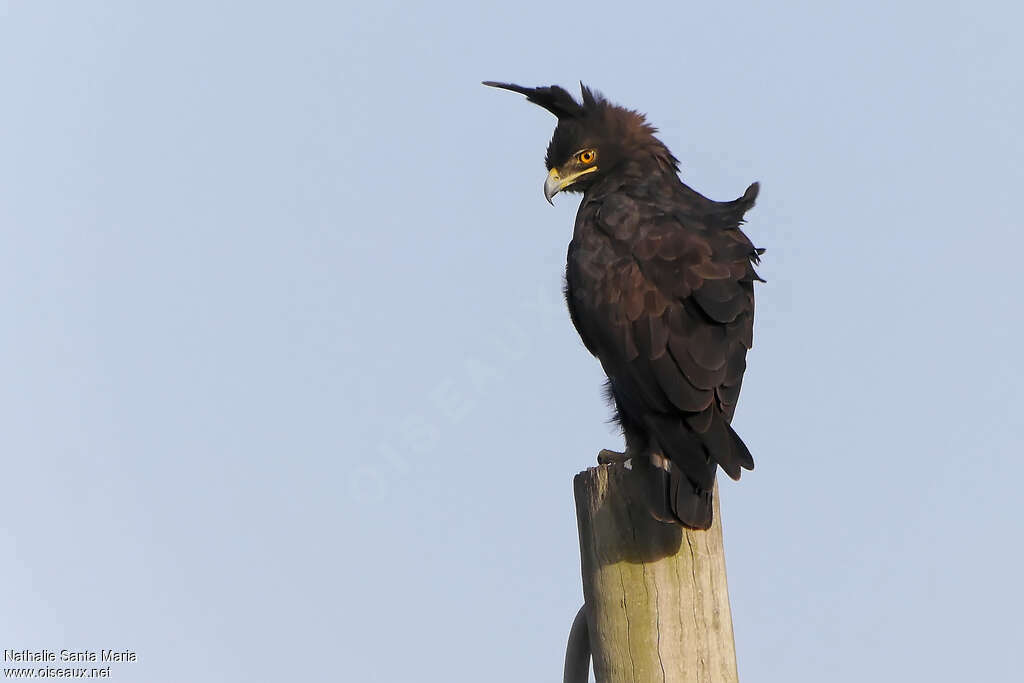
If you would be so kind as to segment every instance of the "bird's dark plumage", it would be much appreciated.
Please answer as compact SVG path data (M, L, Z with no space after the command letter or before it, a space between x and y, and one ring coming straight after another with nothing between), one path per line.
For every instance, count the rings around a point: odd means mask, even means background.
M760 279L753 268L761 253L738 227L759 193L755 182L734 202L716 202L703 196L679 180L677 160L655 136L655 131L639 113L614 105L584 86L580 103L559 86L533 88L490 82L485 84L518 92L557 116L559 121L547 151L546 197L563 190L583 193L567 257L566 296L571 318L588 350L599 359L609 380L608 390L631 455L662 454L670 465L649 468L666 496L651 503L656 516L676 520L692 528L708 528L712 521L712 492L718 466L734 479L754 465L750 452L730 425L742 383L747 349L751 348L754 310L753 282Z

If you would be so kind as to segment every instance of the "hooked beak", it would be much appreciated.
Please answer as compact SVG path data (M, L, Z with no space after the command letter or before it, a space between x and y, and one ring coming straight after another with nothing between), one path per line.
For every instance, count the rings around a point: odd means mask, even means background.
M557 168L552 168L549 172L544 184L544 195L547 201L553 205L552 199L554 195L570 186L577 181L577 179L586 174L597 171L597 166L592 166L582 170L563 176Z

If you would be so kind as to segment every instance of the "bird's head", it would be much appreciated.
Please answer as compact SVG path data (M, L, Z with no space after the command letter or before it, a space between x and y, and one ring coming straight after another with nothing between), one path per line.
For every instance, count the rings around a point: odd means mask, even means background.
M647 122L642 114L613 104L581 83L582 101L578 102L564 89L558 86L529 88L513 84L485 81L486 85L525 94L528 100L546 109L559 118L544 160L549 173L544 184L544 196L550 203L554 195L561 191L582 192L629 160L651 159L676 172L679 164L666 147L654 135L656 129Z

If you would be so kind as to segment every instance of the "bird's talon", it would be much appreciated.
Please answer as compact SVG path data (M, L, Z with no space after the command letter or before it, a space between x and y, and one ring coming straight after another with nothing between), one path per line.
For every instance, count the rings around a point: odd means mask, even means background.
M598 455L597 460L600 465L620 464L625 462L631 457L626 453L617 452L607 449L602 449Z

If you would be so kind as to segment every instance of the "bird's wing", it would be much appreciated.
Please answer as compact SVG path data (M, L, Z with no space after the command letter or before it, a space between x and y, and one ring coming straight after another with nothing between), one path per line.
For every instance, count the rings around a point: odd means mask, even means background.
M638 201L622 192L608 197L592 216L596 229L618 244L630 244L629 254L621 251L612 266L588 273L596 286L587 287L583 298L573 315L586 344L600 357L613 383L646 413L680 416L730 476L738 479L741 467L752 468L753 462L745 447L734 448L728 424L734 412L745 367L746 351L751 347L754 306L753 281L759 279L751 264L758 253L738 227L742 214L753 202L756 188L736 202L720 203L707 200L668 205ZM588 254L579 254L576 261L585 268Z

